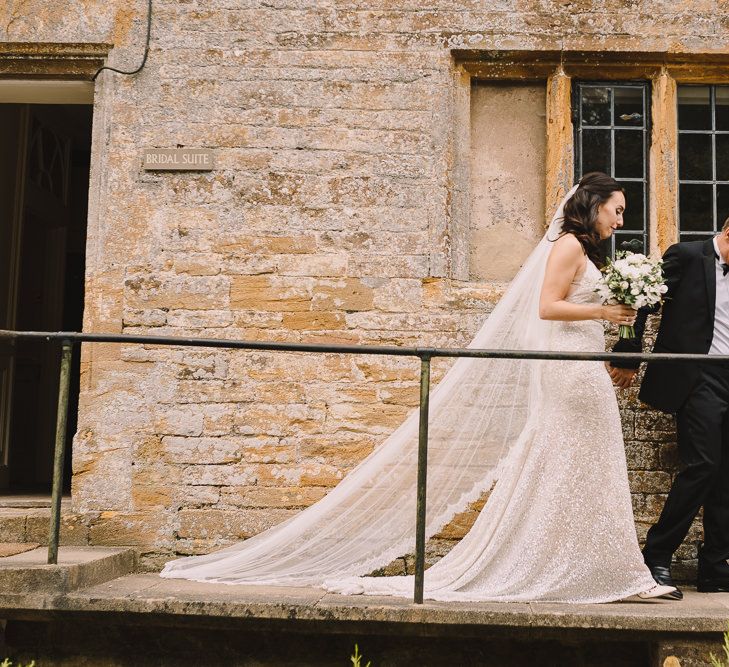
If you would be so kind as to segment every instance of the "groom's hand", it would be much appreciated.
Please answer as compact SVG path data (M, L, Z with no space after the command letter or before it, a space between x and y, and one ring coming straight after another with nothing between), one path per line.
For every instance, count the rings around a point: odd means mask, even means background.
M608 362L606 362L606 367L613 383L617 387L621 389L626 389L631 386L633 379L636 374L637 370L628 368L620 368L614 367Z

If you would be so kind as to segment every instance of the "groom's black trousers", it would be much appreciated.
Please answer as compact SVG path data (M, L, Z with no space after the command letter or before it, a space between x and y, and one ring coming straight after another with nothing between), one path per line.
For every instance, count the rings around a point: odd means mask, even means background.
M706 365L701 368L700 378L676 416L679 454L685 467L675 478L658 522L649 530L643 552L648 564L669 566L672 555L681 544L699 510L703 506L704 543L699 555L700 562L708 566L729 558L729 366Z

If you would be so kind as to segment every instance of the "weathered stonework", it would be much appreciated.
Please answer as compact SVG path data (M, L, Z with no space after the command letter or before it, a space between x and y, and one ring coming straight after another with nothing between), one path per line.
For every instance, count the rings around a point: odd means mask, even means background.
M155 0L149 62L137 76L102 73L96 82L86 276L85 331L344 343L464 346L502 293L505 283L468 280L468 169L463 158L468 86L454 50L480 57L499 50L724 53L729 24L720 1L660 2L531 0L434 0L426 10L416 0L344 1ZM316 501L395 427L417 401L417 362L405 359L156 348L126 345L86 345L83 349L79 429L74 441L73 515L66 524L65 541L136 545L150 567L175 554L199 553L258 532ZM0 38L5 44L112 44L109 65L135 68L142 56L146 2L10 0L0 6ZM626 442L639 534L655 519L676 465L673 424L641 408L632 389L623 403ZM547 113L546 174L523 173L545 179L546 217L571 181L570 76L554 70L538 82L546 90ZM213 147L217 169L207 173L145 173L140 160L143 147ZM478 510L473 507L444 530L435 552L464 533ZM654 108L669 119L670 81L654 78ZM694 560L698 528L678 556L686 562ZM665 222L670 201L654 201L651 215ZM13 61L12 76L32 73L32 67ZM665 137L655 134L652 156L665 149ZM662 221L657 242L673 238ZM673 179L666 169L655 178ZM436 380L446 365L438 361Z

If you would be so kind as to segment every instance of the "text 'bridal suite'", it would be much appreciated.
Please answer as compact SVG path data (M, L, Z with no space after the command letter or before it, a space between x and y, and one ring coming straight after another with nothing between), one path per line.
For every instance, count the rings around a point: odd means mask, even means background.
M653 588L655 584L641 556L634 527L619 411L612 383L602 362L473 359L459 358L431 394L426 531L430 537L497 481L489 498L468 535L425 573L425 598L439 600L610 602ZM167 563L161 576L206 582L323 587L333 592L412 596L413 576L383 577L362 576L414 549L418 418L416 411L379 447L338 484L325 498L283 523L232 547L204 556L185 558ZM474 348L537 349L603 352L606 346L600 321L549 322L538 319L538 303L547 257L561 226L562 207L574 188L560 206L544 239L540 242L470 345ZM593 288L600 274L589 259L582 274L573 282L567 300L578 304L600 301Z

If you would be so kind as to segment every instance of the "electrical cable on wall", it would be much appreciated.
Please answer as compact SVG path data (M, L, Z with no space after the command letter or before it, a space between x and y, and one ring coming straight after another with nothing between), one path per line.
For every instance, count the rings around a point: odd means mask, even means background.
M152 9L152 0L148 0L147 29L144 55L141 63L137 69L130 71L125 71L107 66L102 67L92 76L92 81L95 81L97 77L103 70L107 70L126 75L132 75L141 71L145 65L148 57L151 31Z

